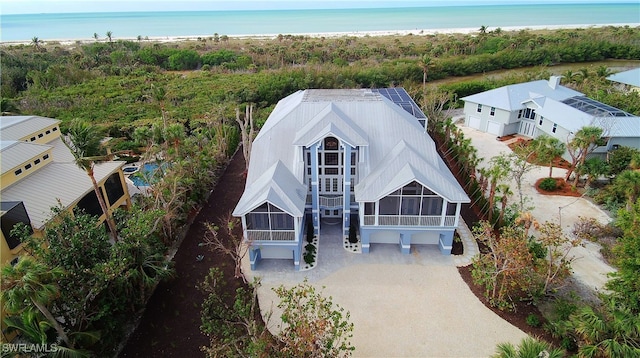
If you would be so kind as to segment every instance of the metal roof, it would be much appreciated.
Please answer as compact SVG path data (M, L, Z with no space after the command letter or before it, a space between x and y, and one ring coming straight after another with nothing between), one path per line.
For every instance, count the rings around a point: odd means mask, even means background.
M609 111L605 111L595 108L590 107L589 103L595 102L599 102L591 100L593 102L571 102L577 104L573 106L562 101L558 101L547 99L542 107L535 109L537 113L571 132L576 132L585 126L596 126L603 129L604 136L609 137L640 137L640 117L634 116L622 111L625 115L613 115ZM580 97L581 100L586 98Z
M59 123L60 121L55 119L37 116L0 116L0 136L1 140L18 140L38 132L52 125Z
M389 99L394 103L399 106L412 115L417 118L427 120L426 116L409 95L403 88L381 88L379 89L372 89L373 92L379 93Z
M304 170L300 157L302 145L310 145L309 141L321 139L315 132L331 133L344 142L357 142L363 140L368 142L366 162L358 167L361 182L367 180L367 176L386 170L390 160L388 155L402 140L407 148L411 148L412 169L418 181L419 177L433 191L445 195L448 200L456 202L469 202L468 198L436 151L435 144L414 116L378 92L366 89L339 89L325 90L312 89L297 92L281 100L276 106L253 143L245 190L240 204L236 209L236 213L253 209L263 203L249 199L257 191L254 186L265 187L263 174L269 171L277 162L282 162L282 169L288 170L298 183L302 183ZM377 179L367 186L368 191L380 193L396 179L380 174ZM355 191L356 196L360 195L357 185Z
M633 117L633 115L621 110L587 97L582 96L580 97L573 97L563 100L562 102L585 113L595 116L602 117Z
M89 192L94 190L92 183L86 172L78 168L74 163L50 163L32 174L7 188L3 188L1 195L3 201L23 201L33 226L41 229L51 216L51 208L57 206L59 201L65 208L76 202ZM94 169L94 175L97 182L101 182L121 167L125 162L119 161L117 162L108 162L97 164Z
M617 73L607 77L610 80L616 82L625 84L636 87L640 87L640 67L634 69Z
M468 102L476 103L501 109L511 111L524 108L523 102L538 97L545 97L561 101L568 98L585 95L582 93L557 84L559 80L555 75L549 80L540 80L505 86L491 90L461 98L463 101Z
M29 161L33 158L41 155L52 148L52 146L26 142L22 141L0 141L0 160L1 172L3 174L24 163Z
M306 195L306 187L295 178L292 173L288 171L281 161L279 161L261 175L259 179L249 188L247 189L238 203L233 213L234 216L242 216L266 202L273 204L285 212L295 217L302 217L304 214Z

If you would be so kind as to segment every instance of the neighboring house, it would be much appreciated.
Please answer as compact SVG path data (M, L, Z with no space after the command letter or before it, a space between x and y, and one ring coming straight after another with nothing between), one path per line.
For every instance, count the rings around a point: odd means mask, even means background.
M607 79L611 81L616 82L620 84L625 88L626 88L630 91L640 92L640 68L636 68L631 70L621 72L608 76Z
M31 226L36 234L41 232L52 215L51 208L60 205L64 208L71 210L76 207L83 209L88 213L99 217L101 221L105 219L98 201L91 181L85 171L77 167L72 154L62 141L59 126L60 120L36 116L1 116L0 121L0 155L2 171L0 191L2 223L0 246L1 254L0 266L14 260L18 257L22 249L19 239L12 236L10 232L15 223L22 222ZM95 165L95 176L109 209L113 210L121 206L130 206L131 202L122 171L123 161L109 161Z
M462 98L464 102L465 125L469 127L493 134L499 137L514 134L535 138L543 134L558 138L564 144L583 126L597 126L603 129L605 144L594 151L593 155L606 156L606 153L621 146L628 146L640 149L640 118L587 97L581 93L560 85L560 76L553 76L548 80L541 80L505 86ZM564 159L569 159L566 153Z
M359 230L362 253L368 253L371 244L382 243L397 244L406 255L414 244L437 244L442 254L450 254L454 232L458 224L461 204L471 202L436 151L434 142L425 131L426 117L402 88L383 89L340 89L299 91L283 99L278 103L253 142L245 190L232 215L242 218L244 237L248 242L252 270L260 259L291 259L298 270L307 226L312 224L315 234L320 233L321 222L340 223L346 237L352 224ZM322 247L321 235L318 244Z

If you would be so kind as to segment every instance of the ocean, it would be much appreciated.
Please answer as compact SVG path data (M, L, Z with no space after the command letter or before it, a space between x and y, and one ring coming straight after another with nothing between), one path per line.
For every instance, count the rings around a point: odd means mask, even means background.
M44 40L84 40L93 38L94 32L104 39L107 31L111 31L113 40L135 38L139 36L153 38L212 36L215 32L221 35L251 35L312 34L338 32L410 31L469 28L477 29L484 25L490 30L500 27L552 26L623 24L640 25L640 4L625 3L617 4L600 4L493 5L485 6L443 6L404 8L309 10L212 11L126 12L10 15L0 15L0 42L29 41L34 37Z

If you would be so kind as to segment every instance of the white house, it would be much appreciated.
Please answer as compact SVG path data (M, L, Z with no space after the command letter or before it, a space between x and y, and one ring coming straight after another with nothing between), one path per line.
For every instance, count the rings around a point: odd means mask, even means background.
M640 67L634 69L617 73L607 77L608 80L619 83L620 84L631 91L640 92Z
M402 88L382 89L343 89L299 91L281 100L276 106L253 143L245 190L234 211L233 216L241 217L245 239L250 242L250 259L253 270L260 259L291 259L298 270L307 226L312 224L315 234L320 233L321 221L340 221L345 236L353 224L359 229L362 252L367 253L373 243L396 243L403 253L409 253L413 244L437 244L442 254L450 254L454 232L457 227L461 204L471 202L437 152L433 141L425 131L426 117ZM318 243L322 247L322 234Z
M505 86L462 98L464 102L465 125L500 137L512 134L518 134L533 138L543 134L558 138L561 142L566 142L576 132L585 125L602 127L606 144L596 149L593 154L604 154L621 146L640 148L640 118L631 114L592 99L579 92L560 85L560 76L551 76L549 80L540 80Z

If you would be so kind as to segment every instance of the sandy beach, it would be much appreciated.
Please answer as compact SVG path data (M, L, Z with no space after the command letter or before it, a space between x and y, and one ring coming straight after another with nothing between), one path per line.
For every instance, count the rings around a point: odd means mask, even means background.
M280 35L285 35L300 36L312 38L327 38L381 36L399 36L416 35L420 36L444 34L471 34L479 32L479 28L464 27L462 28L450 28L428 29L373 31L334 32L314 33L269 34L251 34L247 35L221 34L233 39L244 40L271 40L275 39ZM639 27L640 23L624 23L620 24L607 24L591 25L587 24L561 25L519 26L493 27L487 27L486 31L490 32L500 28L501 31L508 32L525 30L530 31L550 31L563 29L598 28L613 26L614 27ZM143 42L153 42L166 43L186 41L196 41L200 39L205 39L213 37L212 33L207 35L171 36L144 37ZM71 45L79 43L91 43L97 41L93 38L82 38L78 39L60 39L40 40L45 44L50 44ZM5 46L30 44L32 41L0 41L0 45ZM122 40L133 41L137 41L138 37L113 37L114 41ZM104 42L105 38L98 40Z

